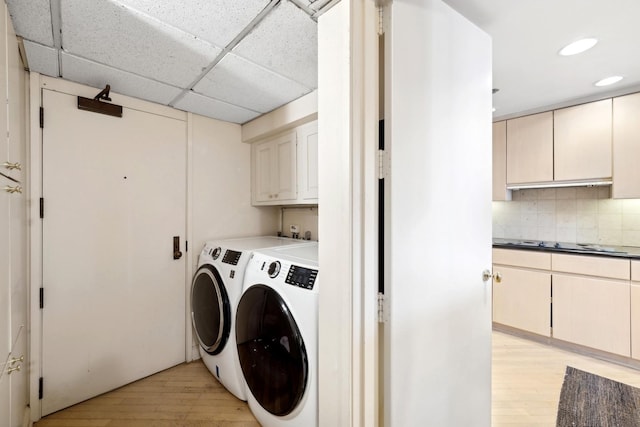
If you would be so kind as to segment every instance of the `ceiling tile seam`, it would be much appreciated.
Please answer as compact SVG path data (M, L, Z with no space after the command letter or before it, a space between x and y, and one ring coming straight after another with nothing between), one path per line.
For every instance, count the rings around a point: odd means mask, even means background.
M313 18L317 21L318 18L329 10L338 3L341 1L339 0L331 0L317 11L314 13ZM382 4L386 3L383 0Z
M57 75L62 76L61 54L62 42L61 19L61 11L60 0L50 0L50 10L52 30L53 42L53 46L57 51L58 62L57 65Z
M77 58L114 70L118 71L141 78L150 81L174 88L180 90L184 89L182 87L162 81L156 79L145 75L138 74L138 73L126 70L92 59L87 58L81 55L69 52L64 49L60 49L59 52L60 69L62 73L62 59L61 54L64 53L70 56ZM64 79L64 74L60 74ZM114 91L117 92L117 91L114 87ZM41 44L33 42L35 44Z
M288 76L284 75L276 70L270 68L261 64L259 64L241 54L236 52L231 52L236 56L246 61L251 63L253 65L269 72L277 75L282 78L288 80L286 81L292 82L298 85L307 88L310 92L316 89L315 87L311 87L308 85L295 79Z
M225 105L233 107L250 112L260 115L264 114L266 114L259 111L249 108L238 105L225 101L221 100L217 98L204 95L194 92L196 95L204 98L213 100L221 104L225 104ZM168 105L173 108L180 109L179 107L176 107L172 105Z
M317 22L317 18L314 17L316 11L312 9L301 1L302 0L288 0L311 17L311 19Z
M178 102L213 69L224 57L228 53L241 41L282 1L280 0L271 0L263 10L257 15L252 20L221 52L194 80L191 84L184 88L182 92L173 99L168 105L173 106Z

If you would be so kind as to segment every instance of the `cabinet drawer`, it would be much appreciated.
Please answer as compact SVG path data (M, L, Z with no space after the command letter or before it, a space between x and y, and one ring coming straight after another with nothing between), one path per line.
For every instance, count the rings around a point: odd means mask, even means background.
M545 270L549 270L551 267L551 253L520 250L493 248L493 263L496 264L506 265Z
M634 261L631 261L631 280L640 282L640 261Z
M555 272L563 272L584 275L626 280L630 280L630 261L626 259L620 259L592 256L578 255L558 254L554 253L552 256L552 270Z

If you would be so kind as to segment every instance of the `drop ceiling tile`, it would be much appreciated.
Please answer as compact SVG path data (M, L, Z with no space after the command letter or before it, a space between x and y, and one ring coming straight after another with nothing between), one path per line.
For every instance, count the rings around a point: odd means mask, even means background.
M268 4L270 0L183 0L179 1L171 0L117 0L118 2L135 9L220 47L226 47Z
M230 53L225 56L194 88L196 92L239 106L264 113L268 112L313 90Z
M27 40L24 40L24 44L28 65L31 72L36 72L50 76L57 77L59 76L58 54L56 49L31 42Z
M61 56L62 72L62 78L98 88L104 88L106 84L110 85L112 91L125 95L134 97L166 105L180 93L181 89L151 80L107 66L84 59L62 52Z
M7 6L10 13L16 34L26 39L45 45L53 47L53 33L51 21L50 0L6 0Z
M239 43L233 52L239 55L311 88L317 88L317 24L303 11L289 1L283 1L266 16L262 22Z
M196 113L205 116L229 122L242 124L260 115L260 113L246 109L192 92L190 92L175 104L175 108Z
M61 0L62 28L62 46L66 52L97 62L176 86L187 87L211 62L222 50L193 36L125 6L109 1Z

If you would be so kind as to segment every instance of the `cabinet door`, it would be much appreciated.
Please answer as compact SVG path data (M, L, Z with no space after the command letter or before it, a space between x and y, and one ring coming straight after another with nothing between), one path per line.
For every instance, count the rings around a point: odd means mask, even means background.
M262 143L258 143L253 146L253 192L254 202L268 202L273 200L272 175L275 167L273 158L275 157L274 153L274 146L270 141Z
M541 335L550 336L550 313L551 279L550 273L540 272L495 265L493 271L502 275L502 280L498 284L494 278L493 289L493 321L498 323Z
M313 203L317 203L318 197L318 138L317 121L303 126L297 130L298 152L298 167L299 197L304 202Z
M612 176L612 99L599 101L557 110L554 111L554 180L578 180L598 178L608 178Z
M492 133L493 139L493 190L492 192L494 201L500 201L511 200L506 189L506 175L507 161L506 156L507 152L506 137L506 121L494 122L493 125Z
M273 181L274 199L280 201L293 200L297 197L296 172L296 136L295 132L290 132L275 140L275 151L276 158L273 163L274 169Z
M632 282L631 289L631 357L635 359L640 359L640 282Z
M554 179L553 168L553 116L551 111L538 114L507 120L507 183L510 184L552 181Z
M640 198L640 169L637 164L640 157L640 93L638 93L613 99L613 177L612 198Z
M626 282L557 274L553 276L553 337L562 340L628 357L630 356L630 283Z

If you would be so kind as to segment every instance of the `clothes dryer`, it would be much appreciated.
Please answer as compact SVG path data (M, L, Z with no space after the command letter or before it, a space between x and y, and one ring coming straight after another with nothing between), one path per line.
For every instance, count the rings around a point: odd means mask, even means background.
M236 315L236 342L241 369L247 385L247 401L255 417L263 427L318 427L318 308L319 285L318 268L318 245L315 243L307 246L255 251L247 266L243 293L240 299Z
M191 293L191 314L192 322L199 345L199 350L203 361L212 374L233 394L241 400L246 400L246 392L237 354L234 328L236 309L242 290L245 268L254 250L275 247L302 246L312 244L312 242L272 236L256 237L210 241L205 244L199 256L198 268L192 280Z

